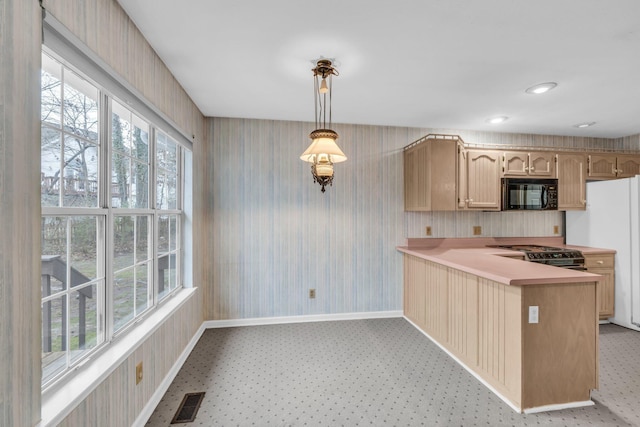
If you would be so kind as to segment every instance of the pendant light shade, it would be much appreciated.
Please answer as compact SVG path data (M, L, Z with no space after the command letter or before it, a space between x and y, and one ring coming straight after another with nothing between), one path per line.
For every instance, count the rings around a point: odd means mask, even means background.
M312 142L307 149L301 156L301 160L312 163L315 161L315 157L325 154L333 164L348 160L346 156L338 146L336 142L338 135L335 131L328 129L316 129L309 136L312 140Z
M331 128L331 107L332 85L332 75L339 75L329 59L320 59L313 70L314 74L314 84L315 118L316 130L312 131L309 136L312 141L310 145L300 157L303 161L311 163L311 171L315 182L321 184L321 190L324 194L326 185L332 185L334 175L333 164L346 161L347 157L337 145L338 134ZM327 113L329 117L327 122Z

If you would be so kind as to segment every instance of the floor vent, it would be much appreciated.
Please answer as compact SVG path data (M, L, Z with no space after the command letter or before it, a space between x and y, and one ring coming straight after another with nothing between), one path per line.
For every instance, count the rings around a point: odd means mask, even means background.
M184 397L171 423L171 424L186 423L193 422L195 419L198 410L204 397L205 392L199 392L197 393L187 393Z

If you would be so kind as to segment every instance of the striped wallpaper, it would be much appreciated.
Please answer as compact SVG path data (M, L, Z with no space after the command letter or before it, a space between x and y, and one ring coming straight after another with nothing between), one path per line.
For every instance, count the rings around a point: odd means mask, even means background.
M204 117L116 0L43 0L47 12L67 27L73 34L134 88L137 93L153 105L187 135L193 135L194 158L198 159L204 137ZM62 422L61 426L129 426L134 422L179 358L203 322L201 290L197 289L182 306L160 324L154 334L139 342L133 353L120 363L111 367L116 369L84 399ZM26 301L33 296L24 289L28 289L36 296L32 309L23 309L27 304L13 304L23 313L29 313L30 324L23 323L25 330L15 328L14 337L20 336L19 345L1 345L3 349L16 348L21 359L16 359L21 364L26 364L25 354L29 355L33 369L26 373L11 366L30 393L18 393L19 387L8 383L3 385L13 397L6 399L7 405L13 405L13 399L20 402L14 405L15 412L28 413L33 419L16 418L16 422L3 423L0 417L0 425L35 425L40 418L40 360L41 356L39 338L33 331L40 331L40 278L18 282L34 286L13 287L22 294L10 301ZM39 208L39 168L25 168L39 158L39 143L24 145L24 141L38 141L40 136L24 138L39 130L39 64L41 53L41 10L37 1L9 1L9 6L22 9L31 9L31 21L27 22L0 11L0 31L13 22L23 35L34 40L35 47L31 57L26 59L35 70L35 83L31 90L23 90L14 79L3 78L3 83L16 88L21 94L28 93L37 99L33 117L35 123L17 139L19 147L29 147L34 152L26 161L16 162L22 173L35 172L30 178L36 203ZM203 174L202 163L194 162L194 231L193 254L202 255L202 245L210 240L196 230L203 229L202 192ZM33 245L35 266L40 264L39 209L30 209L35 223L36 241ZM134 384L135 364L144 361L144 379L138 386ZM202 280L200 263L202 259L200 255L193 260L196 285ZM8 223L8 227L24 238L23 228ZM20 105L19 96L13 96L11 104ZM27 348L27 337L35 342L35 346ZM3 325L9 325L6 314L2 312ZM0 415L3 411L3 394L0 398ZM23 40L15 36L16 46ZM39 276L39 267L32 270ZM21 239L9 239L13 243Z
M298 159L309 143L308 134L313 126L309 123L217 118L209 120L211 140L209 165L213 168L212 192L214 255L210 267L213 275L212 288L205 303L210 319L223 319L394 310L399 309L401 290L396 283L401 270L401 258L394 248L403 241L402 164L398 153L410 136L408 129L346 125L334 126L341 138L337 141L350 160L335 166L335 183L323 195L318 184L314 184L309 165ZM309 288L317 289L317 299L308 299Z
M40 270L40 179L38 166L40 146L40 95L39 91L41 43L40 34L40 7L35 1L1 1L0 6L0 222L3 231L0 240L0 426L32 426L37 424L40 418L41 347ZM33 32L25 32L23 28L31 28Z
M313 183L309 165L298 159L309 143L308 134L313 128L312 123L222 118L209 118L206 125L208 142L202 161L207 164L206 196L208 233L210 237L209 263L204 266L205 288L205 318L213 320L395 310L402 309L402 259L395 249L408 237L424 237L424 226L432 225L433 237L472 237L473 225L481 225L484 236L552 236L555 225L563 235L564 215L560 212L436 212L420 213L403 211L402 147L429 133L458 134L469 144L510 146L555 147L582 149L640 151L639 138L604 139L447 130L336 124L334 128L340 135L338 143L348 157L348 161L335 165L335 183L322 195L319 185ZM308 299L309 288L316 288L316 299Z

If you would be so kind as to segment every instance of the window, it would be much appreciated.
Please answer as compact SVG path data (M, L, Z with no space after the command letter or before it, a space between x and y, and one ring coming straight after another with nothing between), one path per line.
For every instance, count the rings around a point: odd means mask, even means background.
M184 177L185 148L155 124L47 51L43 51L41 87L41 123L42 285L42 351L43 385L52 384L91 353L97 351L118 334L134 325L137 320L183 284Z
M64 216L44 216L42 222L42 330L42 357L43 383L63 372L90 351L104 341L103 329L99 323L102 312L105 277L102 259L104 254L99 243L104 235L104 216L66 215Z
M43 56L43 69L41 75L41 103L42 136L41 157L42 206L69 207L99 207L97 182L99 170L100 149L98 132L99 112L97 88L76 74L66 69L47 56Z
M158 294L161 299L177 287L180 256L180 213L178 209L179 191L178 183L179 167L178 145L170 137L158 131L156 139L157 176L156 183L156 201L159 212L157 224L158 236L158 272L157 279Z

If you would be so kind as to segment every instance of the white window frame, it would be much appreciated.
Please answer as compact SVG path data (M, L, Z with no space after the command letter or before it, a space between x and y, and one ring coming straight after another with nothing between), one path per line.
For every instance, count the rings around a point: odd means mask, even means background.
M102 234L98 239L98 252L103 254L99 265L105 273L101 296L99 300L101 317L98 328L103 340L72 363L67 365L66 369L53 376L42 385L43 391L54 387L77 366L82 364L92 355L98 352L122 335L131 330L144 318L175 294L185 287L185 274L191 278L191 265L185 273L184 259L190 260L190 252L187 256L184 251L185 216L184 211L185 180L184 159L191 158L190 146L176 137L176 131L166 132L166 122L156 125L157 115L150 119L142 112L131 106L131 102L124 101L80 69L71 64L56 51L43 45L43 54L47 54L68 69L95 85L99 92L98 111L100 119L98 126L99 132L98 140L100 153L98 176L98 207L85 208L42 206L42 216L93 216L100 217ZM142 215L149 217L148 234L150 249L151 268L148 287L152 293L148 307L139 313L135 314L120 330L114 332L114 319L113 315L114 303L113 292L114 274L114 219L118 216L135 216ZM112 174L112 115L111 103L113 99L149 124L148 144L149 152L149 181L148 196L149 204L147 208L112 208L111 188ZM156 205L157 178L156 163L156 132L161 132L176 143L177 153L176 195L177 199L176 209L164 210L158 209ZM158 267L159 259L158 236L158 220L160 215L177 215L176 228L176 286L158 298ZM67 343L66 356L68 361L70 349ZM65 315L69 317L69 304ZM41 299L43 303L50 297ZM185 158L185 151L190 152Z

